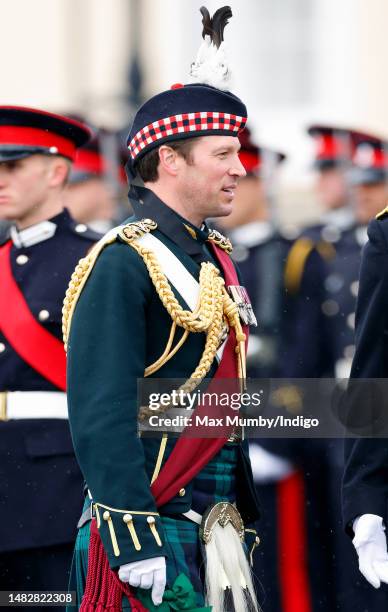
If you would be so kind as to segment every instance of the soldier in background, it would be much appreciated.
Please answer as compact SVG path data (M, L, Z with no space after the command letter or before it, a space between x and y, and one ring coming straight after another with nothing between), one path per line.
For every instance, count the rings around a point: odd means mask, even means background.
M372 211L363 209L360 187L355 187L355 182L362 181L358 161L360 157L359 149L371 138L358 132L315 127L309 131L318 143L315 165L319 172L317 183L317 192L338 205L326 213L321 224L306 229L290 250L285 271L286 287L290 296L288 310L292 324L286 330L282 372L286 378L348 378L354 350L354 320L361 252L366 237L365 220ZM343 466L343 440L317 440L293 441L285 451L291 453L303 476L306 503L308 508L306 530L308 546L307 561L312 560L316 568L310 574L314 603L322 592L327 604L343 612L357 609L372 611L381 609L381 598L359 578L349 542L343 537L340 519L340 485ZM343 205L339 206L341 192Z
M117 134L100 128L94 135L93 139L78 151L75 160L69 179L69 183L65 195L66 205L75 219L80 223L87 224L93 229L101 233L107 232L117 221L120 214L118 210L118 199L123 187L126 183L124 167L122 160Z
M347 178L347 172L351 163L351 139L350 132L344 129L325 126L312 126L308 131L314 140L315 150L314 168L316 172L316 193L323 210L321 222L305 228L290 250L285 267L285 287L290 299L288 305L293 325L287 326L285 340L283 345L281 371L283 377L311 378L334 375L334 366L332 348L327 336L328 320L339 312L336 304L326 298L326 292L332 288L338 290L335 278L328 279L326 283L322 281L326 273L326 263L334 259L343 234L355 224L354 215ZM306 330L320 330L316 335L306 334Z
M247 359L248 375L254 378L267 378L276 375L279 353L279 345L284 306L283 277L284 264L290 244L280 233L276 226L268 191L269 183L274 181L279 164L285 160L285 154L258 146L253 142L249 129L245 128L240 137L241 148L239 157L248 175L240 181L236 191L235 204L232 212L228 217L220 218L217 223L223 231L227 232L234 246L232 257L237 264L243 278L257 319L259 323L251 332Z
M266 610L312 610L323 611L335 609L335 587L332 568L332 546L327 535L330 531L327 507L330 503L330 470L325 441L289 439L261 439L261 447L289 465L289 473L273 483L272 521L266 536L271 539L271 525L273 534L269 552L263 546L264 587L268 581L270 586ZM329 127L314 126L308 131L314 140L315 148L316 191L325 213L321 222L304 230L288 251L284 269L286 301L278 361L277 375L284 378L313 378L330 374L332 370L331 347L327 340L325 315L321 308L325 294L323 279L327 260L333 256L334 246L340 239L342 234L353 223L353 218L345 172L350 162L349 132ZM293 412L299 399L297 386L285 385L280 394L273 398L273 408Z
M257 145L246 127L239 138L241 143L240 158L247 173L237 186L233 211L228 217L218 219L218 225L227 232L234 245L232 257L239 267L243 284L247 289L258 323L257 327L251 328L247 362L248 377L258 379L266 379L278 376L279 353L281 346L282 328L284 324L286 303L283 280L284 264L291 244L280 232L276 225L275 204L274 200L279 167L285 158L284 154ZM295 590L294 586L283 580L283 576L288 574L288 562L292 563L294 576L300 571L300 560L298 556L298 525L294 526L292 543L287 529L281 529L287 517L293 517L295 508L295 488L298 477L291 462L281 457L277 451L280 440L268 441L250 440L250 453L254 478L263 511L259 526L261 543L254 556L254 572L259 600L265 612L280 612L285 597L290 598ZM296 599L298 606L304 597L303 586L299 581L297 587L299 594ZM288 553L290 543L293 549L291 558Z
M360 578L365 588L367 581L372 585L369 589L379 605L367 608L373 611L387 609L388 602L387 543L386 536L387 514L387 438L364 438L345 440L345 469L343 481L343 519L347 534L353 538L353 545L357 551L359 570L365 578ZM387 206L370 223L368 229L368 240L363 250L360 274L360 289L357 304L356 329L356 349L351 372L352 391L350 423L361 409L365 424L376 409L384 412L385 408L380 388L377 395L374 391L373 379L384 381L387 377L387 288L386 281L387 259ZM356 183L357 205L364 205L370 215L380 199L387 197L386 187L388 162L385 152L386 144L375 138L370 138L358 144L355 156L356 170L352 176ZM374 424L376 435L380 435L385 423L384 419L375 419Z
M333 317L331 338L335 372L338 379L349 377L352 360L355 350L355 337L354 333L356 301L358 292L360 267L362 250L367 241L367 225L386 204L388 196L386 143L374 135L352 131L352 168L349 176L353 193L355 225L345 233L337 248L337 254L330 266L330 275L336 279L338 289L336 293L332 291L328 298L335 301L338 306L338 315ZM331 444L332 488L333 507L335 513L334 536L336 573L339 611L351 612L358 606L371 612L378 612L387 607L387 588L376 592L359 574L357 563L350 541L345 541L342 531L340 505L340 487L344 466L344 450L342 441Z
M0 585L3 590L66 590L77 521L79 516L83 481L74 455L67 417L66 386L66 362L62 339L62 303L73 268L99 237L85 226L74 221L63 207L63 195L68 174L77 148L88 140L90 132L86 126L68 118L34 109L2 106L0 110L0 219L12 222L9 236L0 247L0 516Z
M366 228L368 224L387 203L388 195L388 183L387 178L388 161L387 142L374 135L362 133L356 133L354 137L355 142L353 160L353 170L351 174L351 181L353 185L355 208L355 213L358 225Z

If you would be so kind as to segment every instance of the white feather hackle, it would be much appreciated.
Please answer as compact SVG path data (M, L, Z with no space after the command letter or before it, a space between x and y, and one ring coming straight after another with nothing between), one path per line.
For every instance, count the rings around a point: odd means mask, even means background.
M191 64L190 74L192 81L212 86L221 90L230 90L231 72L228 64L225 44L223 41L218 49L211 41L207 35L199 48L195 62Z

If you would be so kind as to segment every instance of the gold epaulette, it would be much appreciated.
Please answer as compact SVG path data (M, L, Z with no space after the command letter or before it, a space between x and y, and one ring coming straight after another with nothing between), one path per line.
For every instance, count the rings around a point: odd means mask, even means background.
M388 206L386 207L376 215L376 219L381 220L387 218L388 214Z
M213 242L222 249L226 251L229 254L231 254L233 250L232 244L230 240L226 237L221 234L218 230L213 229L209 231L208 240L212 241Z
M316 245L310 238L302 237L295 241L288 254L285 267L284 276L284 280L285 288L292 294L296 294L299 290L306 262L308 257Z
M157 223L149 219L144 219L140 221L135 221L123 226L119 226L111 230L97 242L84 258L79 261L72 275L66 292L62 310L62 330L65 349L67 351L67 344L70 331L71 322L75 307L88 278L96 262L98 257L105 247L114 242L119 237L126 242L130 243L137 238L152 230L156 229Z

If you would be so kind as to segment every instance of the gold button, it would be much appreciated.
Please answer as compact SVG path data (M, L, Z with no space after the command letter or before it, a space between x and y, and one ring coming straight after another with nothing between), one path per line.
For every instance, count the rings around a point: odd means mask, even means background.
M123 521L127 524L131 522L132 520L132 515L130 514L125 514L123 517Z
M155 523L155 517L151 516L148 516L147 519L148 524L150 524L150 525Z
M182 497L186 494L186 492L184 488L183 488L179 490L179 496Z
M106 521L110 518L110 514L109 511L104 511L103 515L103 519Z
M20 265L23 265L28 262L29 259L27 255L23 254L21 254L16 257L16 263Z

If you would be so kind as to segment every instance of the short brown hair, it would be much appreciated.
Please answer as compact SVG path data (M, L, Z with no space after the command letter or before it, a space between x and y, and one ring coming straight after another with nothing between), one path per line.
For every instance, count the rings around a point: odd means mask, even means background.
M159 154L159 147L158 147L145 154L139 161L137 165L137 169L140 176L144 182L155 182L158 178ZM189 163L191 162L191 151L195 142L198 141L198 138L188 138L166 143L165 144L175 151Z

